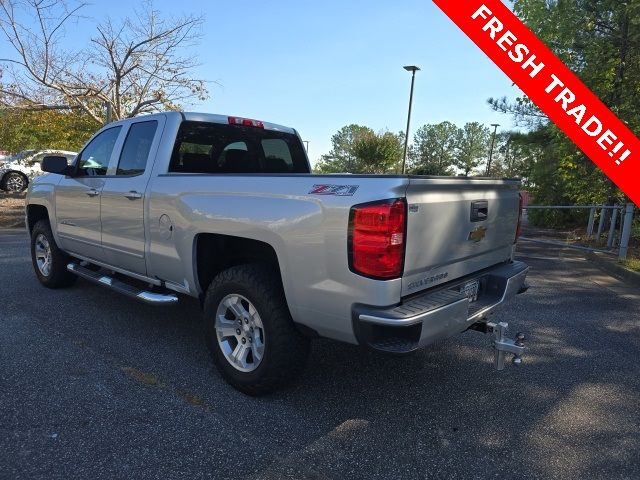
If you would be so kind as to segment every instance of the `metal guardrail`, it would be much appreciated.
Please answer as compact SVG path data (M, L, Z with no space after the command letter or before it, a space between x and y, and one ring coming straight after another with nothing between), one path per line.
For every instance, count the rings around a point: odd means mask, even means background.
M605 213L611 209L611 219L607 241L607 248L611 249L616 247L616 228L619 217L621 222L618 258L624 261L627 257L632 227L633 218L635 206L631 203L624 205L583 205L561 206L529 205L523 208L523 210L539 209L590 209L589 219L587 227L587 238L591 239L594 235L595 220L598 208L600 211L598 229L595 237L596 241L600 239L603 233L607 216ZM575 247L578 248L598 251L602 250L586 247Z

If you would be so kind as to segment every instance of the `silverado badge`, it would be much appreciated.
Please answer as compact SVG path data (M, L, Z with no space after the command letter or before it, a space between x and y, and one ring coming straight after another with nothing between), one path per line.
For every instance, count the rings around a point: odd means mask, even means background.
M485 238L487 229L485 227L479 226L469 233L468 240L472 240L477 243L478 242Z

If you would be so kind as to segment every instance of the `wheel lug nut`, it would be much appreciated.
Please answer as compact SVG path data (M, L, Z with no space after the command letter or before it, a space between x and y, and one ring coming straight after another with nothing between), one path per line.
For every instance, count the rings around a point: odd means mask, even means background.
M253 334L254 328L252 327L250 327L250 332L252 332Z
M249 322L248 318L244 318L246 319L244 320L247 325Z
M240 329L236 329L236 332L239 336L241 334L241 330Z
M246 342L246 338L243 337L241 340L242 344L245 344Z

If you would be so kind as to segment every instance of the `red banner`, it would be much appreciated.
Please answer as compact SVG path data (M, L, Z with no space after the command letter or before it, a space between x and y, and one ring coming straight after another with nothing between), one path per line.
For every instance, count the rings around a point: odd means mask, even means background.
M445 13L585 154L636 204L640 207L640 141L621 120L614 115L500 0L433 0Z

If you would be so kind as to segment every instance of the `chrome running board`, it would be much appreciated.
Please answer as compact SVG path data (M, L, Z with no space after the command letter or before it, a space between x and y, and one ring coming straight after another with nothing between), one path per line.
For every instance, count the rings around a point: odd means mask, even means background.
M141 290L131 285L98 272L94 272L75 263L68 263L67 270L81 277L94 283L108 287L117 292L151 305L168 305L178 303L178 298L175 294L165 293L158 293Z

